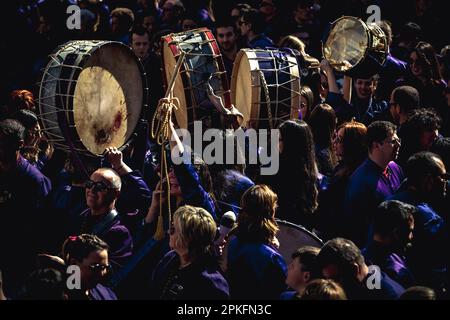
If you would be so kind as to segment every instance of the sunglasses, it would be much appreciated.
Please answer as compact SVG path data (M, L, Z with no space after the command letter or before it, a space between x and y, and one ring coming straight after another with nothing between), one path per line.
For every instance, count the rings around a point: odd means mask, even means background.
M89 180L85 182L85 188L88 189L92 189L93 192L102 192L111 189L115 189L109 186L105 183L101 181L100 182L96 182L91 180Z
M113 268L112 267L109 263L108 265L98 264L94 264L89 266L90 270L94 272L101 272L105 270L109 271Z

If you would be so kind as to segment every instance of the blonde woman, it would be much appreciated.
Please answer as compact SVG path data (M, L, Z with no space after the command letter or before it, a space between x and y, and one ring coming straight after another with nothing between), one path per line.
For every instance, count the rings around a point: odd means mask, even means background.
M219 265L214 256L212 245L217 231L217 227L211 214L202 208L185 205L179 208L174 214L172 224L169 230L169 245L172 250L164 256L157 266L153 275L152 292L154 299L173 300L216 300L227 299L229 295L228 283L222 275Z

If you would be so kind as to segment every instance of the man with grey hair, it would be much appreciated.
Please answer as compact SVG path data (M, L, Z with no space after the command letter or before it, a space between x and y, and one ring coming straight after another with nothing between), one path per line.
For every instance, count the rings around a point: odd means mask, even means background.
M106 242L110 248L110 259L116 270L122 266L132 254L133 242L130 232L121 222L116 207L116 202L120 194L122 183L119 174L125 170L132 171L122 161L120 165L114 165L116 156L119 152L113 151L107 149L108 159L112 164L115 170L108 168L101 168L92 173L89 180L85 182L85 191L86 203L88 207L81 215L81 225L78 234L87 233L96 235Z

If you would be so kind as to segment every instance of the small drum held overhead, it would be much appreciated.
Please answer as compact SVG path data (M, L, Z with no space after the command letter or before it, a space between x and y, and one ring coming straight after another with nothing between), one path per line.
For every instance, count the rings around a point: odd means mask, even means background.
M163 62L163 76L166 88L175 71L175 66L182 52L186 53L180 70L176 77L173 92L173 96L179 99L180 105L178 109L174 111L178 126L185 129L192 129L193 121L202 121L207 128L221 126L212 120L216 111L208 96L207 86L210 85L215 95L221 97L225 108L229 110L232 109L228 82L220 50L214 37L210 30L204 28L200 28L181 33L171 34L162 38Z
M231 87L232 95L232 102L237 109L242 113L244 119L242 125L244 127L257 129L260 128L274 128L280 123L286 120L299 118L300 98L300 71L298 61L294 51L289 49L283 50L241 49L238 54L235 60L233 70Z
M139 121L142 117L143 107L146 103L147 91L146 81L141 64L130 48L118 42L102 41L72 41L63 45L54 53L44 71L39 90L39 108L41 121L46 135L56 148L71 151L90 156L100 156L107 147L121 147L131 139Z
M344 16L333 22L327 40L322 48L324 57L336 71L343 72L352 77L368 78L379 72L380 69L384 64L387 58L388 46L387 40L385 35L381 28L374 24L366 24L361 20L357 18L349 16Z

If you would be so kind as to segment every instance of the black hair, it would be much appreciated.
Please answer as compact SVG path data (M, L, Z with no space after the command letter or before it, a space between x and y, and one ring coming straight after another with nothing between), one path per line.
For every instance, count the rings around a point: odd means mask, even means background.
M400 110L407 114L413 110L420 108L420 97L419 93L416 88L409 86L400 86L393 90L393 98L394 102L400 106Z
M91 252L107 250L109 249L109 246L102 240L96 236L91 234L84 234L77 236L71 236L66 239L63 245L62 255L66 263L69 263L70 259L74 259L79 262L82 262Z
M367 145L370 152L372 149L372 144L375 142L381 143L383 141L391 134L395 133L396 131L396 126L390 122L386 121L376 121L369 125L367 129L366 140Z
M434 143L431 148L430 151L440 156L446 168L450 170L450 137L441 137L443 138L438 138Z
M16 148L15 150L19 150L20 142L24 140L25 127L18 121L13 119L6 119L0 122L0 133L5 136L3 138L7 144Z
M249 9L248 11L244 11L243 15L242 16L242 20L252 25L251 29L255 34L259 34L263 32L265 29L265 24L264 17L262 13L255 9Z
M21 300L64 300L65 283L64 278L61 272L54 269L47 268L45 269L39 269L32 272L28 277L22 289L17 298Z
M380 204L375 211L373 228L375 233L383 235L390 235L394 232L397 231L403 234L408 234L410 230L410 223L414 220L413 216L417 211L416 207L396 200L390 201L385 201Z
M420 152L415 154L408 159L406 169L406 173L408 184L414 186L419 187L427 175L438 175L441 173L438 164L436 160L442 160L439 156L433 153L424 151L426 152Z
M291 256L293 260L297 258L299 258L300 262L302 265L302 269L303 271L307 271L314 275L311 279L316 277L317 269L317 257L320 251L320 249L315 247L309 246L303 246L295 251Z

